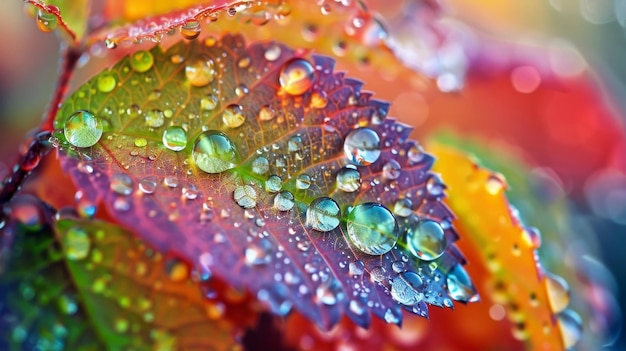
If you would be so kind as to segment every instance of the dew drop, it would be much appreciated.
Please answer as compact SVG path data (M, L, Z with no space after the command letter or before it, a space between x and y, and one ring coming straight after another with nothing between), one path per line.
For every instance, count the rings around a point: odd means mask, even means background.
M162 140L165 147L170 150L175 151L180 151L185 149L187 145L187 133L182 127L178 126L169 126L163 133Z
M401 171L401 166L397 161L392 159L387 162L383 167L382 172L384 178L388 180L393 180L397 179L400 175Z
M207 85L213 81L215 76L214 65L213 61L210 59L204 60L200 58L195 58L190 61L185 67L185 75L191 85L195 87L203 87Z
M270 262L271 258L272 249L271 244L267 239L261 239L258 243L254 243L249 245L245 250L245 260L246 264L251 266L268 264Z
M201 31L200 21L190 20L180 27L180 32L184 39L189 40L194 40L200 35Z
M295 58L285 63L282 68L280 73L279 80L281 86L286 93L290 95L302 95L312 86L315 76L313 67L307 60L300 58Z
M269 192L279 192L282 187L282 180L279 176L275 175L270 175L266 181L265 184L265 189Z
M205 110L210 111L215 109L218 103L218 97L212 94L210 94L200 99L200 105L201 109Z
M97 208L97 203L88 198L83 191L77 191L74 198L76 203L76 210L79 215L84 218L93 218L96 212Z
M280 211L288 211L292 209L294 207L295 203L294 197L292 193L288 191L281 191L275 196L274 201L274 206Z
M76 147L90 147L96 144L101 138L103 130L102 125L98 120L93 113L85 110L79 110L71 115L66 121L65 124L64 133L65 137L70 144Z
M103 93L108 93L112 91L116 86L117 82L115 76L111 73L104 73L106 74L102 74L98 77L96 85L99 91Z
M245 117L243 113L243 109L240 105L236 104L231 104L227 106L222 114L222 119L226 127L232 128L236 128L242 125L245 121Z
M391 283L391 295L393 299L404 305L412 306L423 300L423 294L419 292L419 290L423 283L423 282L420 276L413 272L406 272L393 279Z
M147 139L143 138L136 138L134 141L135 146L138 147L145 147L147 144Z
M312 201L306 212L306 225L314 229L323 232L327 232L333 230L340 225L341 211L336 201L327 197L321 197Z
M244 84L239 84L235 89L235 94L239 97L241 97L249 93L249 91L248 87Z
M447 241L442 227L436 221L425 219L423 219L409 226L407 230L407 245L411 253L420 259L423 260L431 261L440 257L447 247Z
M362 302L358 300L351 300L349 304L349 310L353 313L358 316L363 315L366 311L367 310L366 305Z
M138 105L134 104L131 104L126 110L127 115L131 118L135 118L142 114L142 110L141 109Z
M296 179L296 188L301 190L305 190L309 188L311 184L312 181L310 176L306 174L300 174Z
M184 62L185 58L182 56L177 54L170 56L170 62L173 64L179 64L183 62Z
M330 278L325 281L320 285L316 289L315 293L317 301L325 305L334 305L345 297L345 295L338 280L334 278Z
M271 44L266 50L264 54L264 56L266 60L271 62L275 61L280 57L281 53L281 47L277 44Z
M310 246L311 246L309 241L299 241L296 245L296 246L300 251L305 252L309 250Z
M22 195L14 198L9 204L10 218L19 222L26 229L30 231L36 231L41 229L46 222L46 215L40 200L31 195ZM0 228L4 225L0 223Z
M37 25L40 30L47 33L53 31L57 27L58 23L58 19L54 14L49 12L42 9L37 10Z
M189 276L189 267L183 262L177 259L169 259L165 264L165 273L169 279L175 282L181 282L186 280Z
M583 330L583 325L582 320L579 314L574 311L570 309L566 309L557 315L557 324L561 332L561 336L565 349L570 349L575 346L582 336Z
M145 115L145 122L146 126L153 128L157 128L163 126L164 122L164 115L162 111L157 109L155 109L148 111Z
M138 187L141 192L145 194L152 194L156 191L157 183L154 181L150 179L144 179L139 182Z
M410 216L412 213L412 208L413 204L411 200L406 198L402 199L400 199L394 204L393 211L396 216L401 217L405 217L403 218Z
M433 196L439 196L443 195L444 187L443 182L439 176L434 174L427 179L426 184L426 188L428 193Z
M219 131L209 130L199 135L196 141L192 152L192 156L196 166L205 172L213 174L222 172L231 169L235 167L236 151L235 146L226 134Z
M352 165L348 165L340 169L337 174L336 179L337 187L341 190L345 192L352 192L356 191L360 188L361 184L361 176L359 171Z
M421 146L417 144L413 143L407 152L407 156L410 161L414 163L418 163L422 161L424 158L424 152Z
M174 176L167 176L169 177L165 177L163 182L165 186L166 186L169 188L174 188L178 187L178 178Z
M523 232L523 237L524 239L527 243L529 247L536 250L536 249L540 248L542 241L541 233L538 228L532 227L527 227Z
M88 256L91 244L87 231L81 227L76 226L68 229L62 239L63 243L63 247L67 258L74 261L81 260Z
M252 172L256 174L266 174L269 170L269 162L266 157L260 156L253 161L251 166L252 168Z
M116 173L111 176L110 183L110 190L118 194L127 196L131 194L133 189L133 182L129 175L122 173Z
M381 151L380 139L378 135L374 130L367 128L359 128L350 132L347 136L344 142L344 153L349 162L359 166L366 166L371 164L379 158Z
M233 197L237 204L243 208L252 208L256 206L257 197L257 193L255 189L249 185L245 185L243 186L239 186L234 190Z
M385 281L386 271L383 267L379 266L371 270L370 275L370 277L373 283L374 282L379 283Z
M262 121L269 121L273 119L275 115L275 112L270 106L266 105L259 110L258 118Z
M363 274L364 272L364 264L362 261L358 260L357 261L353 261L349 263L349 274L352 276L359 276Z
M559 276L551 273L546 273L545 282L548 295L548 300L551 308L554 313L558 313L562 311L566 308L569 303L570 299L570 289L568 284L566 280Z
M328 103L327 95L323 90L317 91L317 90L312 93L311 98L310 107L316 109L321 109L326 107Z
M149 51L141 50L132 54L129 59L131 68L137 72L143 73L149 70L153 67L154 61L154 57Z
M391 309L387 309L385 313L384 318L387 323L394 324L399 324L401 319L398 313L394 313Z
M292 307L292 303L289 299L289 290L284 284L280 283L274 283L268 288L264 289L260 289L257 294L257 298L261 301L265 302L269 307L274 314L281 316L285 316L290 312Z
M288 152L296 152L301 150L303 146L302 139L299 135L296 135L291 137L288 141L287 146Z
M448 274L446 282L449 295L452 299L462 302L474 302L479 301L479 297L471 280L465 269L458 263Z
M399 227L395 218L391 212L381 204L372 202L368 202L354 207L348 214L347 219L347 232L353 244L361 251L371 255L381 255L390 251L397 242L399 234Z
M402 261L394 261L392 264L392 270L397 273L401 273L405 271L405 263Z

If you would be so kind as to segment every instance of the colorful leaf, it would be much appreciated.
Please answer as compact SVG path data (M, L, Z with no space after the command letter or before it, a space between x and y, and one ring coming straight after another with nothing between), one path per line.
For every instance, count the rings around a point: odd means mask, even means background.
M225 35L220 41L210 37L204 42L180 42L165 52L159 48L135 53L93 78L64 103L56 119L61 161L79 189L95 203L102 200L110 215L164 253L175 252L204 270L209 269L236 287L248 287L276 313L286 314L292 305L317 324L329 329L345 312L364 327L370 323L370 313L397 324L401 322L401 307L426 317L428 304L452 307L450 297L465 302L478 298L462 267L464 260L453 243L458 236L450 225L451 213L441 202L444 187L437 177L428 172L433 160L413 141L406 139L412 129L386 117L388 104L371 99L371 93L361 92L361 83L333 71L333 60L320 56L311 56L275 42L254 43L246 47L242 37Z
M78 45L87 33L87 27L89 18L90 4L88 0L25 0L24 2L31 4L36 13L37 24L40 30L46 32L54 31L58 26L69 37L69 41L74 45Z

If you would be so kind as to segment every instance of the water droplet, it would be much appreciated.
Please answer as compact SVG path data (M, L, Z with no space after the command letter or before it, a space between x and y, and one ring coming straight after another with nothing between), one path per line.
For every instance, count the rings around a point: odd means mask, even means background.
M75 314L78 310L78 305L76 300L76 296L64 294L59 297L57 301L57 305L62 314L72 315Z
M77 147L90 147L96 144L101 138L103 130L102 125L98 120L93 113L85 110L79 110L71 115L66 121L65 124L64 133L65 137L70 144Z
M340 225L341 211L335 200L327 197L321 197L312 201L306 212L306 225L316 230L323 232L327 232L333 230Z
M257 192L252 186L248 185L239 186L234 190L233 197L236 202L243 208L251 208L256 206L257 196Z
M302 190L308 189L310 186L312 181L310 176L306 174L300 174L296 179L296 188Z
M271 44L266 50L264 54L264 56L266 60L271 62L275 61L280 57L281 53L281 47L277 44Z
M357 261L353 261L349 263L349 274L352 276L359 276L363 274L364 272L364 264L362 261L358 260Z
M185 58L181 55L175 54L170 57L170 62L173 64L179 64L183 62L184 62Z
M173 151L180 151L186 148L187 144L187 133L182 127L178 126L169 126L163 133L162 140L165 147Z
M249 91L248 87L244 84L239 84L235 89L235 94L239 97L241 97L249 93Z
M75 226L70 228L69 228L63 237L62 236L63 247L67 258L71 260L82 260L88 256L91 244L90 239L86 230L81 227Z
M422 161L423 160L425 155L423 150L421 146L415 143L413 143L410 147L407 152L408 159L412 162L414 163L418 163Z
M320 8L321 13L324 15L329 15L332 11L332 7L330 3L324 3Z
M198 196L198 191L196 187L194 185L190 184L190 185L183 187L181 191L185 199L189 200L193 200L197 198Z
M260 156L253 161L251 166L252 168L252 172L256 174L264 174L268 172L269 170L269 162L266 157Z
M246 68L250 66L251 61L250 57L246 56L242 57L237 61L237 64L239 68Z
M397 216L402 217L407 217L411 215L412 213L412 208L413 204L411 200L406 198L397 201L394 205L393 211Z
M307 60L300 58L295 58L285 63L281 70L279 80L281 86L286 93L290 95L301 95L307 91L313 84L315 76L313 67Z
M111 176L110 183L110 189L114 192L118 194L127 196L131 194L133 189L133 181L130 176L124 173L116 173Z
M207 85L213 81L215 75L214 64L211 59L207 59L195 58L188 63L185 68L185 75L191 85L195 87L203 87Z
M51 32L57 27L58 23L58 19L54 14L49 12L42 9L38 9L37 14L37 24L39 29L43 32Z
M274 111L270 106L266 105L262 107L261 108L258 116L260 121L269 121L273 119L275 115Z
M523 232L523 237L529 247L536 250L536 249L540 248L542 240L541 235L541 233L538 228L532 227L527 227Z
M149 70L153 67L154 61L154 57L149 51L141 50L132 54L129 59L131 68L137 72L143 73Z
M387 323L394 324L399 324L401 320L401 314L397 313L399 312L393 313L395 312L390 309L387 309L385 313L384 318Z
M299 241L296 245L296 246L300 251L305 252L309 250L310 246L311 246L309 241L308 240L306 241Z
M153 109L145 114L145 122L146 126L153 128L157 128L163 126L164 122L164 115L162 111L157 109Z
M235 167L236 151L235 146L226 134L218 131L210 130L199 135L196 141L192 152L192 156L196 166L205 172L214 174L222 172Z
M115 76L111 73L105 73L100 75L97 79L97 83L96 84L99 91L103 93L108 93L112 91L116 86L117 82Z
M40 230L46 222L46 216L40 200L31 195L22 195L14 198L10 203L9 207L11 220L12 219L17 221L28 230L35 231Z
M265 189L269 192L279 192L282 187L282 180L279 176L275 175L270 175L266 181L265 184Z
M347 232L353 244L361 251L371 255L381 255L390 251L397 242L399 234L399 228L396 220L392 213L387 208L380 204L372 202L368 202L354 207L348 214L347 219Z
M413 272L406 272L393 279L391 283L391 295L393 299L404 305L410 306L414 305L423 300L423 294L419 292L420 287L424 284L420 276Z
M336 179L337 187L341 190L345 192L353 192L359 189L361 185L361 176L359 171L355 167L351 165L347 165L339 170L337 174Z
M201 31L200 21L190 20L180 27L180 32L184 39L188 40L192 40L197 38L200 35Z
M295 135L297 136L292 136L288 141L287 146L288 152L296 152L301 150L303 146L302 139L299 135Z
M169 279L175 282L180 282L184 281L189 278L189 267L183 262L177 259L169 259L165 264L165 273Z
M387 179L388 180L393 180L397 179L400 175L401 171L401 166L397 161L392 159L387 162L383 167L382 171L383 177Z
M458 263L448 274L446 282L449 295L452 299L462 302L474 302L479 301L479 297L471 280L465 269Z
M359 128L350 132L347 136L344 142L344 153L349 162L359 166L366 166L371 164L377 160L381 153L380 139L378 135L374 130L367 128Z
M294 197L292 193L287 191L282 191L276 195L274 199L274 206L280 211L288 211L292 209L295 204L295 202Z
M97 203L88 198L83 191L77 191L74 198L76 203L76 210L79 215L84 218L93 218L96 212L97 208Z
M429 177L426 182L426 188L428 193L433 196L439 196L443 195L444 187L443 182L439 176L435 174L434 174L430 176Z
M127 115L132 119L133 118L135 118L142 114L142 110L141 109L138 105L134 104L131 104L126 110Z
M210 94L200 99L200 105L201 109L209 111L215 109L218 103L218 97L212 94Z
M379 283L384 281L386 276L386 271L383 267L379 266L377 267L376 267L370 271L370 277L372 281L372 282Z
M289 299L289 290L284 284L280 283L273 283L269 288L265 289L261 289L257 294L257 298L261 301L265 302L269 307L274 314L281 316L285 316L290 312L292 307L292 303Z
M246 264L251 265L262 265L267 264L271 261L272 253L272 247L270 242L266 239L262 239L257 242L259 243L250 244L245 250L245 260Z
M227 106L222 114L222 119L226 127L232 128L236 128L242 125L245 121L245 117L243 113L243 107L237 104L231 104Z
M405 271L405 263L402 261L394 261L392 264L392 270L397 273L401 273Z
M351 300L349 304L349 310L353 313L357 315L363 315L367 310L367 309L366 305L362 302L358 300Z
M327 95L323 90L317 91L318 90L314 91L311 97L310 107L316 109L321 109L327 106L328 101L327 96Z
M488 193L492 195L497 195L501 193L505 188L506 190L506 181L505 181L503 176L499 174L491 174L485 183L485 188Z
M583 325L582 320L579 314L574 311L570 309L566 309L557 315L557 324L561 333L561 337L565 348L569 349L575 346L582 336L583 330Z
M562 311L566 308L569 303L570 299L570 291L569 286L566 280L559 276L548 272L546 273L545 282L548 295L548 300L551 308L554 313L558 313Z
M443 253L447 246L447 241L442 227L436 221L425 219L423 219L409 226L407 230L407 245L411 253L420 259L430 261L439 258Z
M330 278L325 281L315 289L317 302L327 305L334 305L338 302L342 300L345 296L340 284L335 278Z
M138 187L141 192L147 194L151 194L155 192L156 191L157 183L154 181L150 179L144 179L139 182L139 183Z

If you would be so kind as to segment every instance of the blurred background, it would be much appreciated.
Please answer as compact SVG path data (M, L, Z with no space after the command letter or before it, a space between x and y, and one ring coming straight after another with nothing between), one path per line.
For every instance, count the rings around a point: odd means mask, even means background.
M389 44L406 64L432 77L438 90L421 94L408 93L393 98L392 114L406 115L406 111L419 111L409 123L416 126L419 138L429 138L443 131L475 141L491 150L506 150L529 165L530 172L545 181L534 196L558 193L568 200L574 237L581 236L594 254L609 268L615 279L604 277L619 302L626 300L626 195L626 98L626 0L488 0L394 1L373 0L367 4L380 13L389 33ZM4 33L0 61L0 174L6 173L17 154L17 148L28 131L37 127L52 92L57 71L59 40L55 35L38 31L34 18L27 15L20 0L0 2L0 31ZM620 338L606 350L626 350L626 336L622 332ZM523 195L512 192L512 200L524 204Z

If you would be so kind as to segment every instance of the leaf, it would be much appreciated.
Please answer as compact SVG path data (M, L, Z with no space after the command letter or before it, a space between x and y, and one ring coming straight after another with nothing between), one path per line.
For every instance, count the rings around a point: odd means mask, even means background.
M344 312L362 326L369 325L370 313L397 324L401 322L401 307L426 317L426 303L452 307L445 281L449 271L456 268L450 278L457 283L454 298L464 301L476 300L474 288L463 274L464 259L453 244L458 235L449 225L452 215L441 202L443 186L435 175L428 172L433 160L413 141L406 139L412 129L385 117L388 105L361 91L361 83L333 71L333 60L320 56L310 56L275 42L254 43L247 47L241 37L228 35L217 41L179 43L165 52L158 48L131 55L79 88L62 106L55 122L61 144L59 151L62 164L79 188L94 201L102 200L110 215L162 252L173 252L239 287L247 287L277 313L286 314L293 306L324 329L333 326ZM376 204L356 207L360 211L372 205L380 218L387 218L387 233L395 234L392 222L398 221L400 241L386 254L365 254L375 246L355 244L347 235L347 221L359 211L346 215L350 207L377 202L401 214L392 218L390 211ZM434 241L446 252L436 260L419 260L407 250L404 232L420 220L427 220L446 237ZM370 166L358 166L361 182L351 181L354 192L341 191L336 185L337 172L354 172L341 167L359 161ZM314 212L324 195L334 198L345 216L336 219L330 212ZM271 175L279 176L282 193L276 194L272 180ZM357 225L369 217L360 215L354 224L355 233L368 232ZM372 143L362 150L359 138ZM374 230L375 241L387 238ZM94 145L80 149L68 144L68 140L76 145ZM343 152L346 137L349 154Z
M35 10L37 18L37 24L40 29L45 32L53 31L57 27L61 28L73 45L78 45L87 33L87 26L89 18L89 5L88 0L24 0L24 2L32 5Z

